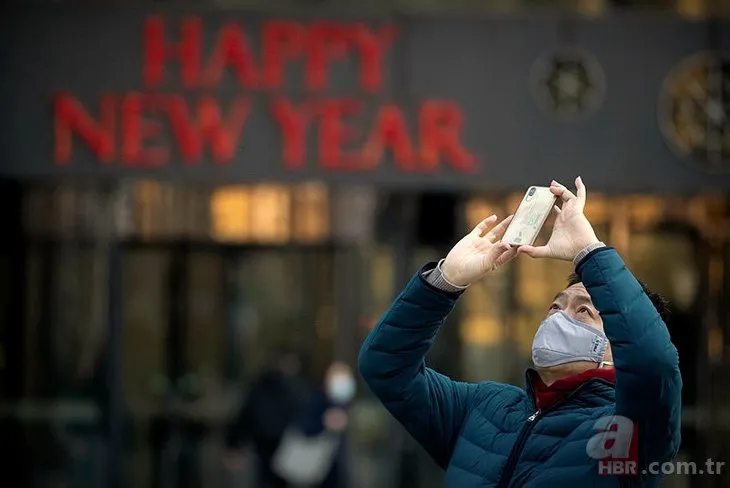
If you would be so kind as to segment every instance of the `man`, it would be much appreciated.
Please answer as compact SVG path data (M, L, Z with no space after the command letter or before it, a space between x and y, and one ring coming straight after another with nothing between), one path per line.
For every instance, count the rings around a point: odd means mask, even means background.
M658 463L667 462L676 456L680 441L681 380L677 355L658 307L664 308L660 299L653 300L625 266L615 250L602 244L583 213L587 190L578 177L576 195L553 180L550 191L562 200L547 246L511 248L499 241L512 217L493 227L497 217L488 217L458 243L438 265L428 264L410 281L367 338L360 352L359 367L364 379L388 410L446 471L445 486L449 488L493 487L576 487L659 486ZM511 260L518 252L536 258L547 258L574 261L576 278L547 306L547 316L535 335L532 352L535 369L527 371L526 390L493 382L470 384L454 381L424 366L424 358L446 316L469 285ZM606 465L597 458L611 451L611 442L599 442L619 437L616 432L600 434L597 426L606 429L615 424L637 458L636 475L623 476L607 473Z
M301 361L296 355L285 351L276 351L271 366L265 370L253 385L245 401L228 430L226 442L228 452L224 460L227 467L233 471L239 471L249 464L241 451L247 444L251 443L258 458L257 488L285 488L289 486L288 482L275 474L272 468L272 461L287 428L298 419L309 399L311 392L300 376Z

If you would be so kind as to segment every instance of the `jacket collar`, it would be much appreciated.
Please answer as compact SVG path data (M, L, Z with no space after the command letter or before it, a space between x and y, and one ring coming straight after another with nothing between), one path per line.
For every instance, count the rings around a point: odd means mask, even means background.
M567 403L578 402L585 406L601 406L615 402L615 371L611 369L594 369L566 378L557 381L548 387L541 380L536 370L531 368L526 371L525 378L528 397L534 409L543 411Z

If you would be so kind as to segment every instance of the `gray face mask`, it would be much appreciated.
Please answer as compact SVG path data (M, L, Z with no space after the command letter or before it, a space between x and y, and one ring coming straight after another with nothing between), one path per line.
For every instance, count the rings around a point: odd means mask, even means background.
M542 322L535 336L532 347L532 359L535 366L539 368L544 368L576 361L588 361L598 363L600 368L604 363L603 359L609 342L606 336L600 331L567 315L562 310L554 313Z

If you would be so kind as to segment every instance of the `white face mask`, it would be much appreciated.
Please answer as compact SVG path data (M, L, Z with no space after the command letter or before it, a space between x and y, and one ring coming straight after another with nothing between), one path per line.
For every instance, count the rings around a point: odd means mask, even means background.
M600 368L605 364L612 364L603 361L606 350L609 344L607 337L600 331L571 317L562 311L558 311L546 318L539 327L534 339L532 347L532 359L535 366L539 368L544 368L577 361L586 361L598 363Z
M354 378L348 375L344 375L340 374L332 377L327 384L327 395L332 402L339 404L346 404L355 396L356 390L356 386Z

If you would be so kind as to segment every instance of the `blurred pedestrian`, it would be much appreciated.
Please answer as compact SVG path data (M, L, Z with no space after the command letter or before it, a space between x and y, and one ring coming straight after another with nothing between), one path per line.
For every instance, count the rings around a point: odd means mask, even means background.
M615 250L599 241L585 214L586 188L578 177L576 195L554 180L549 190L562 201L562 207L555 207L556 219L547 245L538 247L524 246L515 249L500 241L509 224L510 216L495 227L496 215L487 218L454 246L443 261L426 265L405 288L368 337L361 350L359 363L361 374L386 407L446 472L446 488L495 487L659 487L662 476L651 469L671 460L679 453L682 385L677 353L665 324L668 314L667 303L634 277ZM535 258L548 258L573 262L576 271L547 307L546 317L535 332L531 356L535 367L526 372L526 389L490 381L474 384L455 381L426 367L424 359L443 322L468 286L511 260L519 252Z
M348 408L356 393L356 381L351 368L343 362L334 362L327 368L321 388L314 392L299 418L288 430L282 442L274 468L280 475L294 485L310 488L343 488L348 486L348 478L346 446L347 442L346 433L349 422Z
M280 351L275 353L273 362L259 377L254 383L244 403L229 428L226 442L228 451L225 458L226 468L233 470L239 470L250 467L253 463L243 453L244 448L251 444L258 461L257 466L256 487L261 488L286 488L290 485L272 470L272 459L279 446L286 429L301 416L303 407L309 400L310 392L301 376L301 360L296 354Z

